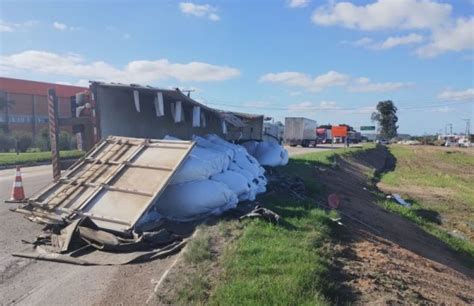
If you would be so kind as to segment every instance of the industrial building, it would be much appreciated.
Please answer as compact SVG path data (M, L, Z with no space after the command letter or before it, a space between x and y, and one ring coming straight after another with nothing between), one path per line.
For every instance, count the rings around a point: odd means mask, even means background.
M30 133L35 137L40 130L48 125L47 89L54 88L58 97L59 115L62 117L71 117L71 97L77 93L88 89L83 87L24 80L10 78L0 77L0 129L11 132L21 131Z

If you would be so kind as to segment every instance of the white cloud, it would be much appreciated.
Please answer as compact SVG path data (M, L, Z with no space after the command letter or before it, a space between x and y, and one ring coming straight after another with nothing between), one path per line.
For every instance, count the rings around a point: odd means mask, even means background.
M0 32L12 32L14 31L14 27L12 25L0 20Z
M66 24L58 22L54 22L53 25L54 28L61 31L67 30L67 28L68 28Z
M416 49L416 55L425 58L432 58L444 53L474 49L474 17L463 17L455 19L452 15L452 8L450 4L442 3L432 0L378 0L372 3L364 5L356 5L349 2L335 2L331 1L329 5L320 7L312 13L312 22L318 25L327 26L341 26L347 28L366 31L393 30L426 30L430 32L430 39L426 44ZM378 43L367 37L351 43L355 46L365 47L371 49L389 49L401 45L415 44L423 42L424 38L420 34L412 33L404 36L389 37L384 41Z
M318 8L312 15L312 22L316 24L326 26L337 25L353 29L366 30L371 31L385 29L432 29L444 24L448 21L452 9L451 5L439 3L431 0L379 0L370 4L357 6L349 2L344 2L332 3L327 6Z
M470 100L474 100L474 88L469 88L465 90L456 91L450 90L446 90L438 94L437 98L440 100L449 101L459 101Z
M364 106L362 107L356 108L352 110L348 110L344 112L347 114L371 114L376 111L376 106Z
M292 8L300 8L305 7L309 4L310 0L288 0L287 2L289 7Z
M353 78L348 75L334 71L330 71L325 74L320 75L313 78L309 75L297 72L292 72L270 73L264 75L258 80L261 82L268 82L279 83L290 86L301 87L312 92L317 92L333 86L344 86L352 92L385 92L397 90L410 85L407 83L397 82L375 83L371 82L370 79L365 77Z
M403 36L401 36L389 37L378 46L378 48L383 49L389 49L397 46L404 45L412 44L421 43L424 39L422 35L421 35L413 33Z
M56 21L53 23L53 27L58 30L61 31L72 30L76 30L81 29L78 27L70 26L60 22Z
M39 22L33 21L28 21L20 23L14 23L5 21L1 19L0 20L0 32L15 32L17 31L27 29L25 28L30 27L38 23Z
M445 113L454 111L454 108L446 106L441 107L435 108L430 110L430 112Z
M399 82L391 82L375 83L371 82L369 78L361 77L354 80L349 87L349 90L353 92L386 92L395 91L401 89L410 85L411 84Z
M336 86L341 86L346 84L349 78L347 75L339 73L335 71L330 71L326 73L315 77L314 78L306 74L294 72L269 73L262 76L259 81L262 82L268 82L281 83L286 85L302 87L310 91L317 92L329 87Z
M358 40L353 42L352 45L356 46L357 47L369 47L373 45L373 39L372 39L368 37L364 37Z
M4 56L0 56L0 74L10 71L18 71L42 73L50 75L55 75L102 81L110 81L128 83L139 83L146 84L168 79L175 79L179 81L194 81L198 82L211 81L220 81L234 78L240 75L240 70L225 66L219 66L201 62L191 62L183 64L179 63L171 63L167 59L149 60L138 60L129 62L124 68L118 68L103 61L87 62L80 56L76 54L67 54L63 55L49 52L33 50L29 50L20 53Z
M208 4L198 5L200 4L195 4L191 2L181 2L180 4L179 2L179 7L182 13L189 15L193 15L194 16L207 18L212 21L219 21L220 17L217 13L217 8L214 7Z
M296 104L292 104L288 106L288 111L293 112L311 112L329 110L337 110L341 108L339 107L338 107L336 102L332 101L322 101L318 104L311 102L307 101Z
M83 87L89 87L89 80L83 79L78 80L75 84L72 85Z
M409 34L400 36L391 36L387 38L383 41L377 42L372 39L368 37L364 37L358 40L354 41L348 44L357 47L361 47L374 50L384 50L393 48L398 46L405 45L416 44L420 43L424 41L424 37L422 35L414 33ZM349 42L343 42L347 44Z
M220 16L214 13L212 13L208 15L208 18L213 21L218 21L220 20Z
M460 18L452 25L437 29L434 30L432 34L432 38L431 42L417 49L416 52L420 57L431 58L443 53L454 51L470 50L474 49L474 17L467 18L469 19Z

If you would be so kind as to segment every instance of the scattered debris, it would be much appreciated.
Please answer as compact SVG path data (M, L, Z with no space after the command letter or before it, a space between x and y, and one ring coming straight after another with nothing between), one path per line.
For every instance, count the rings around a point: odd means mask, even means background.
M333 209L337 209L339 207L340 203L340 199L338 195L334 193L333 193L328 196L328 201L329 207L331 207Z
M62 228L58 225L48 225L37 237L26 250L13 254L13 256L82 265L119 265L150 260L167 256L178 251L188 242L183 235L175 234L162 225L152 231L139 233L134 233L132 238L126 238L100 229L94 221L88 217L83 217Z
M277 214L269 209L261 207L262 206L257 205L252 211L244 215L239 218L239 221L243 220L247 218L259 218L264 220L278 225L281 217Z
M458 230L454 230L449 233L454 237L464 240L466 240L467 239L465 235L464 235L460 232Z
M406 207L411 207L411 204L407 202L398 194L392 194L391 198L392 198L399 204Z
M279 174L275 171L271 171L269 177L269 181L274 183L270 185L274 190L275 192L282 193L288 193L292 196L298 200L304 200L306 192L306 187L305 183L303 179L297 176L293 177L283 174Z
M338 217L340 218L332 218L331 216L330 220L341 226L343 226L343 223L341 222L342 218Z

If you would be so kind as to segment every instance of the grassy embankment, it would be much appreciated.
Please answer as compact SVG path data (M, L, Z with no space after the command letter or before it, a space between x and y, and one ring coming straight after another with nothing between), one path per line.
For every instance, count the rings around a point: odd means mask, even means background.
M398 214L414 222L449 245L455 250L472 258L469 262L468 266L474 266L474 152L465 150L423 146L408 146L392 145L389 150L396 159L396 165L394 171L382 174L379 186L382 190L399 193L413 204L410 209L386 200L380 202L387 210Z
M222 270L214 283L209 278L209 267L212 256L210 236L202 236L191 242L185 257L191 263L198 266L197 271L179 294L179 299L182 304L197 303L206 303L224 305L265 305L276 304L281 305L328 304L340 297L336 297L337 283L329 276L333 251L330 245L338 240L338 228L329 218L337 213L328 213L320 209L311 201L296 201L288 195L270 194L259 198L260 202L280 215L283 220L279 226L260 220L246 220L242 226L235 220L228 220L220 223L221 232L236 236L231 243L226 243L222 256L217 259ZM335 154L349 154L373 147L367 146L363 148L345 149L307 154L292 158L288 166L278 169L289 175L297 175L305 180L309 197L320 189L311 172L317 164L327 166L332 163Z
M19 153L18 155L15 153L0 153L0 166L17 165L33 164L41 162L46 162L51 160L51 152L30 152L26 153ZM61 151L60 154L61 159L70 159L82 157L85 153L83 151L75 150L69 151Z

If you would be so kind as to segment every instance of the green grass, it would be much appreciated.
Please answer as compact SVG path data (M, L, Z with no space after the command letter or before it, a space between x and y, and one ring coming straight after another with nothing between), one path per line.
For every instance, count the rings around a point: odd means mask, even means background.
M324 166L329 166L333 163L335 155L344 156L348 156L357 153L359 153L366 150L375 148L375 144L368 143L370 144L364 144L360 146L347 148L339 148L334 150L322 151L314 153L310 153L299 155L292 157L293 160L298 161L304 161L308 163L317 164Z
M0 153L0 166L15 165L34 164L34 163L50 161L51 159L51 152L29 152L25 153L19 153L18 155L15 153ZM61 159L65 159L76 158L82 157L84 155L84 151L74 150L69 151L61 151L60 153Z
M296 201L287 196L277 195L265 195L258 200L266 207L278 213L282 218L281 224L277 225L260 220L247 220L238 239L227 247L222 258L222 263L224 271L208 301L210 304L223 305L326 305L343 298L337 295L337 285L330 275L334 252L330 245L339 240L338 226L330 219L337 216L336 212L328 213L320 209L311 201ZM330 167L337 155L350 155L374 148L374 145L366 145L358 148L340 149L299 155L291 158L288 166L279 168L279 171L291 176L297 176L304 179L308 196L312 197L323 190L320 184L313 176L315 166ZM220 231L227 236L227 226Z
M259 199L264 206L278 213L282 218L281 224L277 225L260 220L247 220L238 239L227 247L222 258L222 263L224 271L208 301L212 305L326 305L344 298L337 295L337 285L330 275L332 260L335 255L332 245L340 240L337 225L330 219L338 216L336 212L329 213L319 209L313 201L296 201L281 195L265 195ZM298 176L304 179L308 196L312 197L321 191L321 187L312 174L315 166L330 167L337 155L350 155L374 148L374 145L366 145L358 148L342 149L305 154L291 158L288 166L278 169L289 176ZM227 235L226 227L220 232Z
M189 277L183 280L184 284L180 284L180 288L177 293L177 297L180 304L186 305L192 303L200 303L208 298L208 293L211 289L210 270L210 260L212 259L211 248L211 236L206 232L207 228L203 226L198 228L195 237L191 240L187 246L184 255L184 260L188 266L192 267L192 271L189 276Z
M474 206L474 154L464 151L422 146L403 146L395 145L390 147L390 152L396 159L396 166L394 170L381 176L381 182L390 187L400 188L399 192L405 199L409 199L415 204L410 208L404 207L385 200L379 201L384 208L416 223L426 231L446 243L455 251L466 256L467 266L474 267ZM460 238L450 234L454 231L461 233L466 239Z
M397 214L417 224L427 232L431 234L447 244L453 250L460 254L465 258L464 262L469 268L474 268L474 245L466 240L453 236L444 229L438 226L436 220L419 213L421 211L426 211L419 204L415 203L410 207L405 207L394 203L388 200L385 200L378 203L389 211Z
M260 220L252 220L247 222L239 239L226 250L223 259L224 275L209 300L210 304L229 305L302 305L328 304L328 296L333 296L335 284L329 277L331 253L325 245L330 242L334 235L334 224L327 213L315 207L313 203L300 203L269 197L263 202L272 204L266 206L283 216L284 224L276 225Z
M211 252L210 237L206 234L202 235L198 235L193 239L192 239L187 247L186 251L184 254L184 258L186 262L194 264L198 264L206 260L211 260Z
M355 154L361 153L367 150L375 149L375 144L368 143L357 147L345 148L341 148L333 150L323 151L298 155L294 156L289 160L289 164L287 166L280 168L287 174L300 177L309 183L306 184L307 190L312 193L320 193L324 191L320 181L318 182L313 179L314 173L314 167L321 167L323 168L332 166L334 161L339 157L346 157Z

